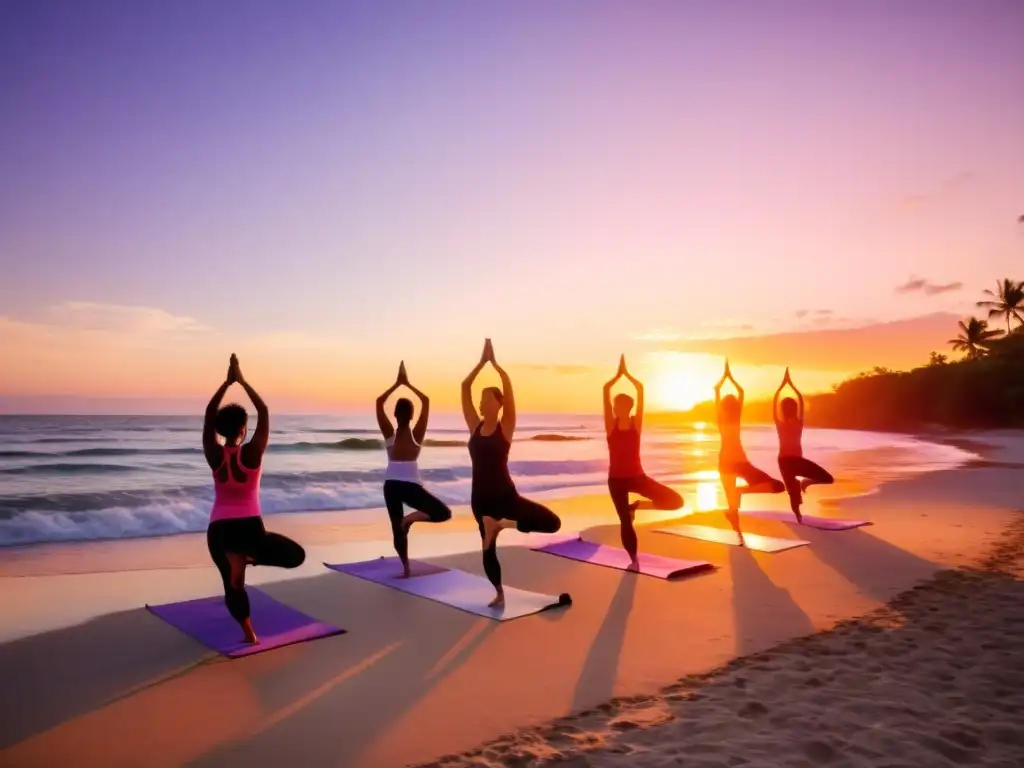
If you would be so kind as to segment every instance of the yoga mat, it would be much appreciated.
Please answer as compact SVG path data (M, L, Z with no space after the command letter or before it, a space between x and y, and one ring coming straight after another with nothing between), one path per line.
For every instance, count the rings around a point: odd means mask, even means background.
M553 543L533 549L539 552L543 552L578 561L590 563L619 570L635 572L630 567L629 555L624 549L583 541L580 537ZM667 580L689 575L707 570L713 570L714 566L708 562L679 560L645 553L638 553L639 573Z
M840 531L852 529L873 524L869 521L823 518L804 515L802 519L802 524L808 527L828 531ZM742 514L763 519L774 520L797 524L796 516L789 512L764 510L766 511L758 511L742 512Z
M658 529L656 532L686 537L716 543L726 544L735 546L739 546L739 538L735 531L704 526L684 524ZM807 545L811 542L802 540L774 538L751 533L744 533L744 539L748 549L762 552L773 553Z
M415 574L417 566L425 571L432 567L435 571L405 579L396 577L402 571L398 558L382 558L374 561L340 564L324 564L327 568L396 589L405 593L425 598L473 614L501 621L509 620L563 606L571 605L571 597L567 594L556 596L540 594L505 586L505 605L499 609L486 606L494 597L494 588L487 579L461 571L445 569L410 560Z
M318 621L275 600L258 589L247 587L251 608L252 625L260 642L254 645L244 643L241 627L228 613L223 596L212 597L154 606L146 605L147 610L201 643L229 658L238 658L309 640L346 633L345 630Z

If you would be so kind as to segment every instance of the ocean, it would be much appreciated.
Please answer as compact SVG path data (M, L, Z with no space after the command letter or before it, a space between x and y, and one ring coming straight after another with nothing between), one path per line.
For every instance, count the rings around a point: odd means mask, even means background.
M211 474L201 451L201 416L0 416L0 547L45 542L132 538L202 531L206 527L213 496ZM372 413L362 416L273 416L270 448L264 460L261 501L264 514L376 508L383 505L381 486L386 459ZM546 497L604 487L608 453L599 416L520 415L509 466L518 488L525 494ZM840 455L860 454L864 471L920 472L957 466L970 456L958 449L891 434L810 429L805 432L805 452L827 467ZM668 483L704 483L715 466L718 443L716 430L708 424L671 427L645 426L643 456L647 473ZM469 502L471 474L466 446L467 432L460 415L433 415L420 463L425 484L449 505ZM777 438L771 426L745 427L744 440L751 461L776 476Z

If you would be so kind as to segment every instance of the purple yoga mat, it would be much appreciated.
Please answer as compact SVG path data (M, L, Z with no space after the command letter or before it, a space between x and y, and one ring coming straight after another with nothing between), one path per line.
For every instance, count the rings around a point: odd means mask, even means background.
M585 541L579 538L560 541L534 548L537 552L543 552L579 561L625 571L629 570L630 561L628 553L623 549ZM689 561L670 558L639 552L638 557L640 566L639 573L666 580L714 569L713 565L704 561Z
M212 597L155 606L145 605L148 610L165 621L213 650L231 658L246 656L305 641L345 633L343 629L321 622L275 600L258 589L247 587L250 601L252 626L261 642L253 646L242 641L242 631L238 623L228 613L223 596Z
M839 531L852 529L873 524L869 521L835 519L816 517L806 515L802 516L802 525L812 528L829 531ZM791 512L764 510L766 511L745 511L741 514L748 516L797 524L796 516Z

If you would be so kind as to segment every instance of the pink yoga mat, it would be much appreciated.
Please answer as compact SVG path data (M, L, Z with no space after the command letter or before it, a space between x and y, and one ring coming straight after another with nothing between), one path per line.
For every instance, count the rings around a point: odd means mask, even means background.
M630 561L628 553L623 549L585 541L579 538L560 541L534 548L535 551L547 553L578 561L585 562L624 571L629 570ZM667 580L695 574L695 573L714 569L713 565L704 561L691 561L674 559L640 552L638 558L640 566L639 573Z
M823 518L804 515L802 519L802 525L816 529L830 531L840 531L852 529L873 524L869 521ZM742 511L743 515L762 519L775 520L797 524L797 519L792 512L764 510L765 511Z

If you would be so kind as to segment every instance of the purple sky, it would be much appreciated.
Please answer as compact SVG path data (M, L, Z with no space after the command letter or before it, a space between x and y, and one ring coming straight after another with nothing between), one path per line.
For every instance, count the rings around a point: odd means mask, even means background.
M760 2L503 2L145 2L6 0L0 4L0 318L58 328L52 309L67 302L152 308L202 325L230 341L286 332L338 344L373 367L413 349L442 366L475 354L480 336L491 333L521 360L607 362L654 328L685 335L745 324L765 333L801 327L797 311L824 307L854 323L942 311L965 313L981 287L1021 269L1024 239L1014 221L1024 210L1024 1L947 0ZM934 296L893 290L914 276L966 287Z

